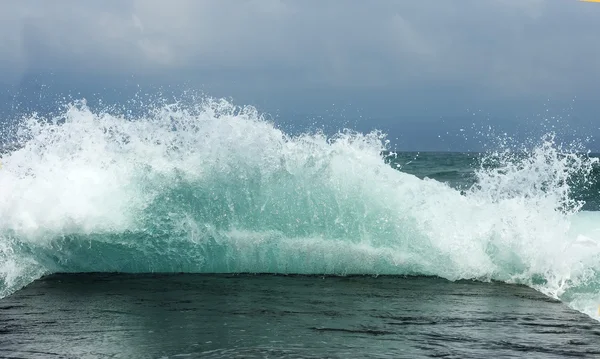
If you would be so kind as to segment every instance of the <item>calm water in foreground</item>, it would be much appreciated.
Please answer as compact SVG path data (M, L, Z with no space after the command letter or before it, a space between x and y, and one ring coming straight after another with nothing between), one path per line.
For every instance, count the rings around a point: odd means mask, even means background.
M0 357L7 358L364 358L520 358L600 358L600 323L524 286L466 281L454 282L424 277L341 277L246 275L198 275L56 274L37 281L0 301Z

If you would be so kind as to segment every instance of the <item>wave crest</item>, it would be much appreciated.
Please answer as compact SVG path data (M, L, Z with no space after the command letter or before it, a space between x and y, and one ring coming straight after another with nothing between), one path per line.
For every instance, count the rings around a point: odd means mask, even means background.
M321 274L410 274L433 275L453 280L467 278L525 283L589 313L591 300L599 299L600 277L596 274L600 252L596 212L581 212L581 202L571 199L574 178L587 179L597 165L595 159L562 149L549 137L531 151L488 153L476 174L477 184L462 193L439 181L418 178L390 167L383 155L387 142L379 131L366 134L344 131L331 138L319 133L290 136L275 127L251 107L237 107L224 100L204 100L195 107L174 105L158 106L147 116L134 119L91 110L79 102L51 121L32 117L21 122L19 133L21 147L3 156L0 183L0 294L5 295L45 273L60 271L191 272L263 272Z

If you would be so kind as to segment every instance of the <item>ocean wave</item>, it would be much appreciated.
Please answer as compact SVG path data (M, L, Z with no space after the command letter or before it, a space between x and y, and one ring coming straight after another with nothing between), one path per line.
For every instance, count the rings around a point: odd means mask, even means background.
M384 134L377 132L363 134L345 130L332 138L318 132L291 137L266 120L253 107L237 107L226 101L205 99L195 106L156 106L148 115L133 119L88 108L83 102L73 104L60 116L49 120L32 116L19 123L18 146L3 154L0 175L0 295L5 296L48 272L150 272L354 274L398 274L439 276L448 279L498 280L529 285L594 317L600 298L600 212L581 212L583 202L572 197L573 186L580 186L597 171L597 159L561 148L550 136L528 151L488 153L476 173L473 186L461 191L436 180L414 176L391 167L382 154L388 150Z

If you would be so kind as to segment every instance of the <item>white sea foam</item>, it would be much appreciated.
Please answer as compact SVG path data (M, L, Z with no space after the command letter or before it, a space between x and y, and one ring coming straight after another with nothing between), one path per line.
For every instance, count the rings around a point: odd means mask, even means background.
M524 283L566 302L578 310L596 317L600 294L600 213L580 211L581 204L570 199L570 179L575 173L584 179L596 164L592 159L559 148L550 137L528 152L491 153L487 158L496 162L492 168L483 167L477 171L478 183L464 194L442 183L400 172L384 162L385 137L376 132L366 134L343 132L333 138L317 133L291 137L264 120L253 107L238 108L225 101L205 100L196 107L158 106L151 115L132 120L106 113L94 113L81 102L72 106L58 118L47 121L32 117L22 121L19 136L22 147L3 156L0 174L0 295L4 296L44 274L57 271L202 272L270 272L326 274L413 274L434 275L453 280L466 278Z

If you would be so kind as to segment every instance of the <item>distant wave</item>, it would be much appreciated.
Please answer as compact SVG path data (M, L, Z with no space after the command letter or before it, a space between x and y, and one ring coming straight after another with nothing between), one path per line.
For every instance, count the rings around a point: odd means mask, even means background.
M413 274L437 276L451 280L465 279L494 280L527 284L592 316L600 300L600 212L581 212L582 204L571 196L574 176L583 180L592 176L598 160L561 149L549 137L523 156L507 152L486 155L495 164L475 171L474 185L461 192L440 181L419 178L390 167L384 158L385 136L377 132L365 134L344 131L331 138L319 133L290 136L276 128L251 107L237 107L224 100L206 100L194 107L158 106L147 116L131 119L103 112L93 112L82 103L75 103L59 117L47 121L33 116L20 122L18 146L3 154L0 175L0 295L5 296L47 273L99 271L142 272L253 272L323 274Z

